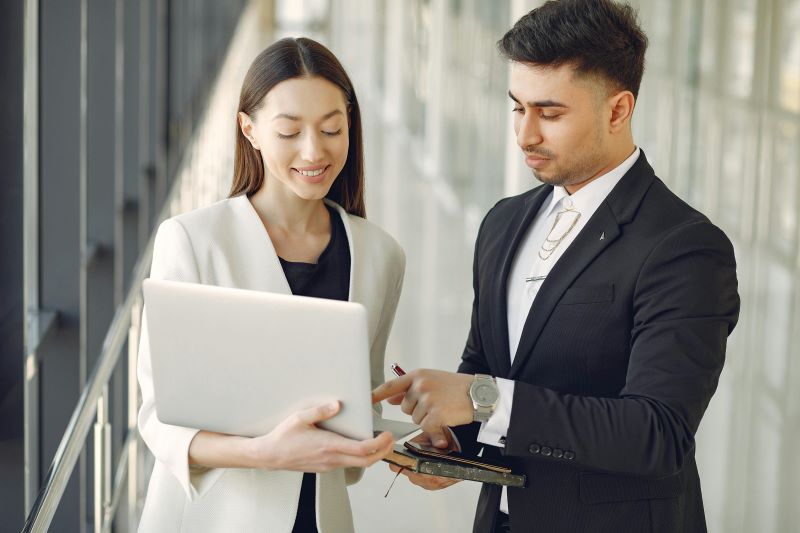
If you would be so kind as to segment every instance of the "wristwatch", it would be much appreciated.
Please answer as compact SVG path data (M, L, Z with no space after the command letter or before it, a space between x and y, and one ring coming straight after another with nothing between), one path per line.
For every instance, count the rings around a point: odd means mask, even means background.
M493 376L482 374L475 374L469 392L470 397L473 403L473 421L487 422L494 412L499 396L499 390Z

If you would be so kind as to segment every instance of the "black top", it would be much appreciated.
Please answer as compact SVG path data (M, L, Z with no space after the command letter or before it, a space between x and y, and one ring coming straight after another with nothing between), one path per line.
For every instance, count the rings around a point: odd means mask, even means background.
M287 261L282 258L279 259L293 295L306 296L348 301L351 258L345 229L343 223L336 210L328 207L331 221L331 239L315 264Z
M292 292L295 295L323 298L346 301L349 295L351 257L347 238L343 222L335 209L328 207L330 215L332 232L330 241L320 256L316 264L297 262L290 262L280 258L280 262ZM315 473L304 473L302 483L298 508L293 533L316 533L315 498Z

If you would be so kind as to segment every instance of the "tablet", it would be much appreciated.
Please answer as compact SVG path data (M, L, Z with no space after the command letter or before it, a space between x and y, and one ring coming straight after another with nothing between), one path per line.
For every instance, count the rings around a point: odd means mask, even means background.
M362 440L373 437L374 430L381 431L385 422L373 418L366 308L357 303L180 282L146 279L144 283L145 319L151 356L156 415L163 423L249 437L266 434L290 414L316 404L337 400L341 401L341 412L319 426L348 437ZM418 429L414 424L387 421L397 439Z

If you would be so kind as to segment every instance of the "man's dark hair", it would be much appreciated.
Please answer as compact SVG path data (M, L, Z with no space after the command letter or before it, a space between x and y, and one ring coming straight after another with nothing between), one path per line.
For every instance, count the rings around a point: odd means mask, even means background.
M556 68L566 64L573 65L577 74L600 76L617 90L629 90L637 97L644 69L644 61L648 40L638 24L635 10L630 5L618 3L611 0L551 0L520 18L497 44L501 54L512 61Z

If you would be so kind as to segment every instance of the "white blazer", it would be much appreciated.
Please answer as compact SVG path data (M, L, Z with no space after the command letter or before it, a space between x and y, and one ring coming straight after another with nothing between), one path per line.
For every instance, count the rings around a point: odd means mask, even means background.
M156 418L145 310L138 358L138 377L142 395L138 424L141 435L156 459L139 527L140 532L168 533L173 532L211 533L252 532L288 533L292 530L297 509L302 476L300 472L251 469L206 469L188 465L188 446L198 430L164 424ZM258 215L246 196L238 196L167 220L160 225L155 241L151 274L153 278L292 294L270 238ZM351 256L349 300L363 304L368 314L371 379L373 388L384 381L384 352L401 290L405 264L404 253L395 240L380 228L359 217L349 215L338 205L328 201L339 212L346 230ZM320 533L354 531L346 484L357 482L364 471L360 469L338 470L316 476L316 498L317 522Z

